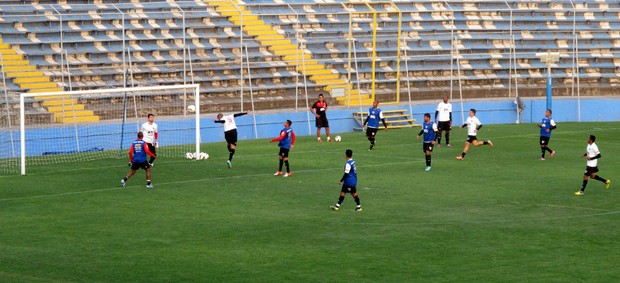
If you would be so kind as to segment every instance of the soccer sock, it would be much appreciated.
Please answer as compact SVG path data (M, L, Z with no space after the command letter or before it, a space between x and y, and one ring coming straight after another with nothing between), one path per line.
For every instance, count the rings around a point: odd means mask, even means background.
M124 181L128 181L128 177L126 176L124 177L123 178Z
M464 158L466 154L465 152L462 152L461 157L463 157Z
M554 151L548 147L545 147L545 150L549 151L550 153Z
M541 157L544 158L545 156L546 148L545 147L541 147L541 151L542 153Z
M155 158L156 157L150 157L150 159L149 163L153 164L152 163L154 162Z
M449 139L450 135L450 134L446 132L445 136L446 142L446 144L449 144L450 138Z
M284 163L286 166L286 172L289 173L290 173L289 161L287 160L285 160Z
M359 196L355 196L354 199L357 205L357 206L361 206L361 205L360 201Z
M484 145L488 145L489 144L488 141L484 141L483 144Z
M594 179L597 180L602 181L600 182L606 183L607 181L607 180L597 175L596 174Z
M232 161L233 157L235 153L235 149L230 149L229 152L229 161Z
M429 155L424 156L427 158L425 158L426 160L426 166L431 166L431 156Z
M278 172L281 172L282 170L283 164L284 162L281 158L279 161L279 167Z
M337 206L339 207L344 200L345 198L344 196L340 196L336 205Z
M583 180L581 191L584 192L588 182L588 180Z
M440 134L437 139L437 144L441 144L441 139L442 139Z
M147 185L150 185L151 184L151 180L147 180Z

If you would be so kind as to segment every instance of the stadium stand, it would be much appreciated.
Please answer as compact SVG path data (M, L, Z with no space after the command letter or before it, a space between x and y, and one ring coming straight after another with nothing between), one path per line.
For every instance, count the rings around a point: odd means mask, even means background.
M588 94L599 95L617 92L620 74L620 2L614 0L554 1L443 1L425 0L377 2L370 4L337 0L156 1L43 1L1 1L0 6L0 51L8 102L16 103L19 92L38 92L195 83L200 83L205 111L228 111L237 107L241 90L250 87L259 98L259 109L289 107L295 103L296 93L315 95L319 92L343 87L345 96L334 100L344 105L371 104L373 86L381 100L394 101L399 83L402 94L409 88L417 99L435 98L452 90L459 77L465 97L505 97L517 79L520 95L544 95L546 67L537 57L537 53L560 52L560 61L552 67L557 95L570 95L578 75L582 87L588 87ZM38 111L52 122L93 121L112 117L84 101L66 101L67 97L54 97L41 101L36 98L28 104L29 111ZM179 105L183 102L173 93L168 96L171 105ZM69 118L64 115L69 109L76 115ZM377 17L377 26L374 30L373 15Z

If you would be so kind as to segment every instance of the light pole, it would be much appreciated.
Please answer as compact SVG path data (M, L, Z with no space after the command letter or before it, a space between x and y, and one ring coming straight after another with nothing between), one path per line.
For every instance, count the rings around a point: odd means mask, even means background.
M536 56L540 58L541 62L545 63L547 67L546 92L546 109L552 109L552 84L551 69L551 65L559 61L560 53L558 52L548 52L546 53L537 53Z

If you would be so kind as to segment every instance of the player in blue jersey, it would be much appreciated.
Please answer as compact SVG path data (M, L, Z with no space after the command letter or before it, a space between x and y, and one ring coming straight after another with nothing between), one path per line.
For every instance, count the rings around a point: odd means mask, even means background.
M293 149L295 141L295 135L293 130L290 126L292 125L292 121L286 120L284 124L284 128L281 130L280 135L276 138L273 139L269 142L274 142L279 141L278 145L280 149L279 154L279 170L273 175L276 176L283 175L282 170L283 164L287 165L286 166L286 174L282 177L287 177L291 176L290 168L288 159L289 151Z
M416 137L418 140L422 134L423 136L423 151L425 152L426 166L425 170L430 172L431 168L431 154L435 141L437 129L437 125L431 121L430 113L424 113L424 121L422 125L422 129L421 130Z
M547 146L551 137L551 131L557 128L555 121L551 118L552 110L547 109L545 113L545 117L542 119L542 123L538 123L538 127L540 128L540 146L542 154L540 160L545 160L545 152L550 151L549 158L553 158L555 152Z
M369 108L369 112L367 117L363 123L363 127L367 127L366 133L367 137L370 142L370 146L369 150L375 150L375 140L379 125L379 121L383 122L386 132L388 129L381 109L378 108L379 101L373 101L373 107Z
M138 132L137 139L132 144L129 151L129 158L130 162L131 170L121 181L121 187L124 189L129 178L135 174L137 170L141 168L146 171L146 188L153 188L151 181L150 165L147 161L147 155L155 159L156 155L149 150L148 144L143 140L144 136L142 132Z
M357 180L357 175L356 164L352 157L353 153L351 149L347 149L345 153L346 158L346 162L344 170L344 174L338 184L342 186L338 202L333 206L329 206L333 210L338 211L347 193L350 193L354 199L357 205L355 209L355 212L362 211L360 200L356 190Z

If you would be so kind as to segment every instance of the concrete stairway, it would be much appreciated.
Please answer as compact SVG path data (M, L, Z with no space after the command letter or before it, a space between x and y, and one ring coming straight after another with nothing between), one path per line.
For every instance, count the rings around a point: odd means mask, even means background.
M422 126L419 124L415 124L416 120L411 117L411 114L407 114L407 110L401 109L395 110L388 110L382 111L387 125L388 129L403 128L418 127ZM354 127L354 130L361 131L363 122L366 118L368 116L368 112L354 112L353 115L360 126L358 127ZM384 129L384 128L381 122L379 129Z
M2 59L3 69L7 78L12 80L16 85L30 93L57 92L64 90L42 72L37 70L36 66L30 65L30 62L24 58L24 56L19 54L8 44L3 43L0 38L0 54L2 54ZM45 96L39 97L35 96L35 99L42 100L41 105L45 107L50 113L53 113L55 121L59 123L88 122L98 121L99 117L94 115L93 111L84 110L85 106L78 103L77 99L72 99L67 95L60 95L58 96Z
M275 55L282 56L283 60L290 66L298 66L301 73L308 76L311 81L319 85L328 85L324 88L327 92L335 88L345 88L345 96L337 98L339 104L355 106L359 106L360 98L363 105L371 105L372 101L369 95L360 94L358 90L353 89L352 85L339 78L339 73L334 70L330 70L316 60L312 59L312 54L310 50L305 49L301 49L289 39L279 33L270 25L261 20L249 10L248 10L236 0L237 6L232 1L228 2L209 0L204 0L210 5L216 7L216 10L236 25L241 25L246 33L251 36L262 45L266 47ZM346 96L351 96L350 100Z

